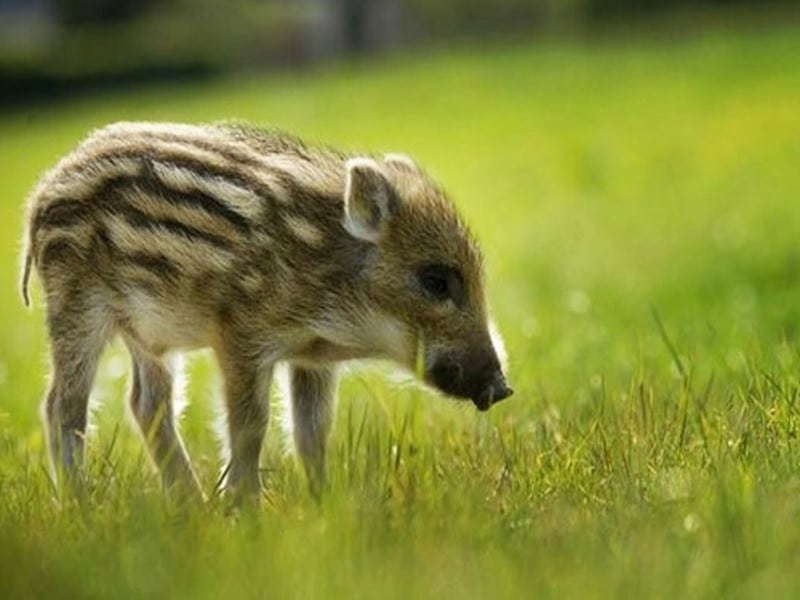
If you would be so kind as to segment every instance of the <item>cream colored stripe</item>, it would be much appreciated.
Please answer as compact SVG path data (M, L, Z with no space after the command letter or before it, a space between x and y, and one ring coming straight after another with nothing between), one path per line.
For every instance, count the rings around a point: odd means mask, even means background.
M313 247L319 247L322 243L324 239L324 234L319 228L303 218L294 215L284 214L283 219L289 231L294 237Z
M144 252L164 255L178 268L189 273L199 274L211 271L224 271L230 268L234 258L233 253L200 240L191 240L165 229L144 229L131 226L120 216L108 215L105 221L112 243L123 252Z
M202 175L189 169L159 162L153 162L154 171L163 184L170 188L186 193L198 191L218 200L239 214L251 220L260 216L263 208L263 202L257 194L222 177Z
M264 158L248 146L222 134L222 130L184 125L161 127L151 124L120 124L95 132L79 149L77 153L84 157L87 153L99 155L122 151L141 154L144 158L149 158L151 148L158 152L170 153L206 164L215 169L242 173L242 179L250 179L268 190L279 204L288 204L291 200L290 194L273 173L274 169L265 163ZM246 162L226 156L226 152L246 157ZM219 151L198 147L198 143L219 147ZM173 137L177 136L183 139L163 139L157 136ZM260 166L254 168L251 163Z
M302 188L307 188L326 195L339 195L343 194L345 168L343 164L340 170L322 167L326 161L320 161L320 166L291 154L274 153L261 157L260 161L266 170L283 172L291 177Z
M216 137L214 128L204 126L179 123L151 122L118 122L94 131L93 136L102 136L128 138L134 136L150 136L167 135L189 139L202 139L206 140Z
M173 219L196 229L224 238L234 243L242 238L242 234L225 218L207 212L198 207L179 204L174 204L159 198L155 198L134 185L124 191L124 195L129 204L136 207L154 218L166 218Z
M210 152L197 147L192 143L219 144L221 152L228 149L246 156L249 161L256 163L263 167L265 172L255 175L263 180L269 171L278 171L287 174L300 185L318 190L325 193L336 193L342 189L344 170L340 173L331 172L327 169L321 169L313 164L293 154L283 153L260 154L244 142L232 138L229 132L220 128L172 123L137 123L118 123L98 131L95 135L101 140L109 137L129 141L136 139L152 142L160 136L182 138L182 142L172 142L160 139L160 143L177 144L191 152L201 160L206 160L213 164L214 160ZM288 191L284 189L276 179L269 178L263 183L272 190L278 201L285 204L291 200ZM225 157L216 154L216 158L230 165ZM178 145L174 145L172 149L178 149Z
M71 163L62 161L55 170L47 174L34 193L38 198L38 203L44 205L50 200L65 200L86 201L93 198L97 189L110 180L120 177L136 177L141 171L141 161L134 158L116 158L88 162L69 176L64 178L62 169L65 165L69 167Z

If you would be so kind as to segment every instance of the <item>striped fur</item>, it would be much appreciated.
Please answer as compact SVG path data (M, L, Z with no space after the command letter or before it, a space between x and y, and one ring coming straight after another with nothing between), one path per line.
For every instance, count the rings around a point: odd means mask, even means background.
M81 460L87 398L99 355L111 335L120 334L131 351L135 370L131 405L166 484L192 490L198 487L171 416L172 374L166 359L168 353L199 347L213 347L225 377L230 457L227 485L232 491L247 493L258 489L257 458L269 413L265 395L275 362L288 361L292 368L296 444L315 490L320 489L335 389L335 362L356 358L385 357L413 370L419 360L421 340L438 351L424 353L431 362L426 381L438 385L433 362L443 358L468 362L493 363L495 354L488 332L480 254L475 241L440 188L408 157L394 154L369 158L353 157L328 148L310 146L290 136L235 124L193 125L156 123L117 123L95 131L42 178L30 197L21 284L24 303L30 304L29 275L37 269L45 294L53 358L53 378L45 404L50 448L56 468L68 469ZM420 286L419 268L438 263L462 274L467 303L435 303Z

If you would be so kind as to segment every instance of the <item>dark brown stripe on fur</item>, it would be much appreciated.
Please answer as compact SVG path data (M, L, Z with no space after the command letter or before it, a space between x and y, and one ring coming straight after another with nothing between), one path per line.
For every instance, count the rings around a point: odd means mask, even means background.
M166 186L148 167L142 177L120 176L106 181L93 195L101 200L109 191L135 185L143 192L167 203L199 209L213 216L222 218L240 232L245 233L250 232L250 223L247 218L227 206L216 198L200 191L184 192ZM67 227L87 220L98 204L90 200L58 199L37 210L34 219L34 231L43 228Z
M126 262L149 271L163 279L176 280L180 274L180 270L167 259L163 254L159 253L136 252L123 254L119 255L123 262Z
M250 231L250 223L248 219L226 205L218 199L198 190L186 192L170 187L157 176L153 169L152 162L148 160L143 168L143 174L141 179L130 181L137 185L143 191L168 203L201 209L211 215L222 218L241 232L246 233Z
M112 241L109 231L104 223L98 223L95 229L95 237L104 251L111 252L115 250L115 246Z
M68 199L70 200L57 200L40 207L36 210L33 221L33 231L45 228L68 227L75 224L85 222L93 211L93 207L89 203Z
M156 218L130 205L122 203L115 204L104 207L108 213L120 216L130 225L134 228L151 231L165 231L194 241L199 240L225 250L231 250L231 242L222 237L186 224L175 219L167 218Z
M130 151L120 150L115 150L92 157L92 162L106 160L134 160L144 158L170 166L191 171L202 177L218 177L243 188L264 200L274 200L274 193L268 186L234 168L211 165L186 153L166 150L155 147L148 147L143 150Z
M56 238L46 244L41 253L41 258L40 263L43 268L54 262L60 262L72 259L82 258L82 254L80 250L75 247L69 240L62 238Z
M250 231L250 223L246 218L223 205L214 198L200 192L192 193L183 193L164 186L150 177L138 178L126 176L121 176L106 182L95 194L96 201L89 200L59 199L38 210L34 218L34 231L43 228L66 227L90 220L93 213L118 214L124 217L128 223L137 227L152 229L162 227L190 238L198 238L217 246L226 248L230 245L225 238L196 228L174 219L153 217L135 207L123 192L127 188L135 186L144 193L170 203L197 208L215 216L222 218L236 229L244 233Z

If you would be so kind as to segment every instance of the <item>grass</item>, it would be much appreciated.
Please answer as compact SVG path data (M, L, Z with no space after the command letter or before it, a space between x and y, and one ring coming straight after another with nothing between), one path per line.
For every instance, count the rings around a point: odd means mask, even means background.
M4 597L404 597L791 597L800 589L800 354L797 342L800 318L800 26L787 24L668 37L497 45L339 67L301 76L285 75L145 90L20 111L0 117L1 203L0 308L0 575ZM432 169L451 191L484 243L492 304L508 345L515 397L484 415L410 387L393 385L379 370L356 370L345 377L331 459L331 489L321 507L315 505L273 419L262 459L267 487L263 509L229 517L220 503L182 512L167 504L123 409L127 360L119 346L110 349L99 378L89 447L90 497L87 504L56 500L47 476L37 411L46 369L41 307L24 312L15 285L23 198L37 176L90 128L117 119L213 120L232 117L271 124L348 148L408 151ZM214 486L220 467L212 426L218 377L206 355L193 358L183 430L207 491Z

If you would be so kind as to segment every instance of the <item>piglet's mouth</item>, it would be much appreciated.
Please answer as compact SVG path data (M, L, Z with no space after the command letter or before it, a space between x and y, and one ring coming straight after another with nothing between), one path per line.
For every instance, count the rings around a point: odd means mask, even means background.
M509 397L513 394L513 390L508 386L503 376L498 374L482 392L478 395L473 397L472 400L478 410L484 413L493 405Z

